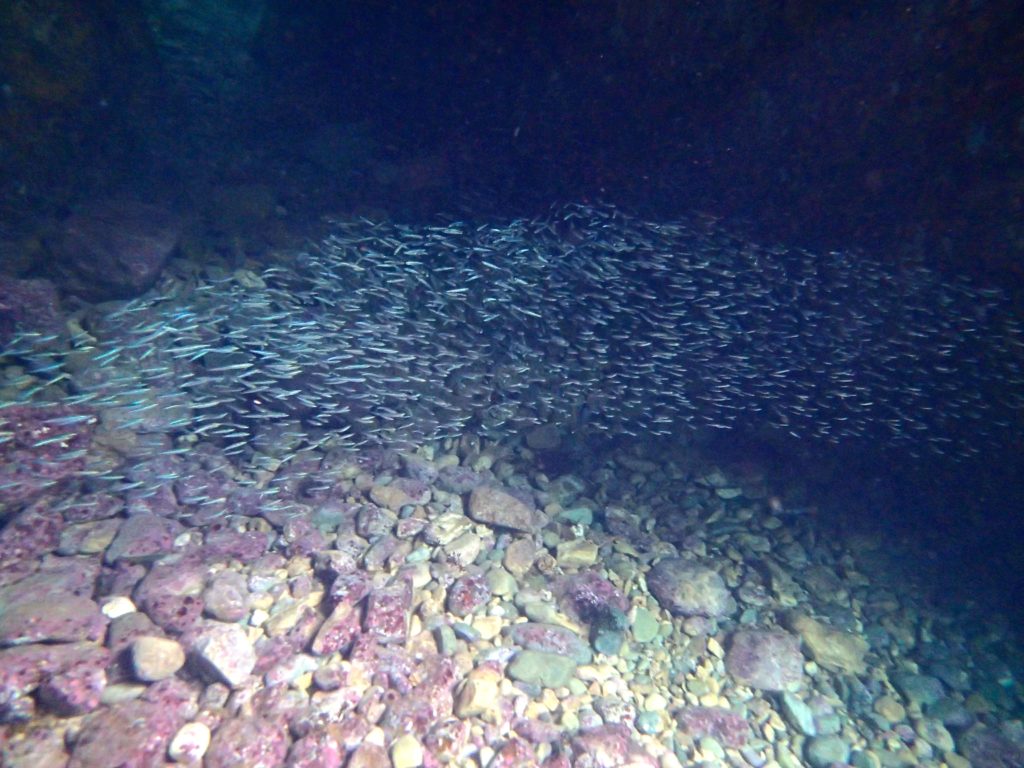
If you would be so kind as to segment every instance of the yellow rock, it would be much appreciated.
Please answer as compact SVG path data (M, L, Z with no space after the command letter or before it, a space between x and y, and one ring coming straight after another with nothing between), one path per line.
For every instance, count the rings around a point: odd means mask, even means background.
M393 768L418 768L423 765L424 755L424 749L417 739L412 734L406 734L396 739L393 743L390 750Z
M854 674L862 674L867 669L863 658L869 648L867 641L860 637L824 624L806 615L796 614L791 619L790 623L793 629L799 633L806 647L815 661L822 666L836 671Z
M559 566L565 568L575 568L586 567L596 564L598 556L598 548L595 543L586 539L576 539L571 541L562 542L557 545L556 558Z
M477 716L495 724L500 714L500 698L499 688L503 675L496 669L488 666L476 668L469 674L456 699L454 710L456 715L461 718Z

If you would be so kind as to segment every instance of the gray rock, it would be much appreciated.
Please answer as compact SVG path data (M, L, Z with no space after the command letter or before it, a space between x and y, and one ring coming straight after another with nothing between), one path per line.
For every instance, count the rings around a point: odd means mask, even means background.
M211 623L200 632L193 646L194 653L203 666L216 677L232 687L239 687L246 681L256 664L256 653L244 629L236 624Z
M763 690L782 691L801 681L803 676L803 658L798 637L782 630L745 630L734 633L725 660L726 669L738 683Z
M850 754L850 747L843 739L837 736L820 736L809 739L805 747L805 757L811 768L830 768L835 764L846 764Z
M722 617L735 611L736 605L724 581L718 573L711 569L681 558L666 558L654 565L647 574L647 585L661 606L676 615L689 616Z

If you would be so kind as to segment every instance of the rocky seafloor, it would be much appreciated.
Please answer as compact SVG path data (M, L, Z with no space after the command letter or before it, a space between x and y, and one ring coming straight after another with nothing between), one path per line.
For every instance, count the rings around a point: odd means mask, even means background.
M49 494L30 503L0 533L0 703L3 765L12 767L188 765L223 766L801 766L1015 766L1024 761L1020 684L1013 674L1019 654L1008 631L976 610L932 607L905 574L913 556L880 535L833 535L814 515L797 515L757 469L723 471L684 445L655 457L622 446L565 474L547 476L536 461L567 437L542 426L518 441L488 443L472 436L399 452L380 448L346 454L307 450L275 468L234 466L210 446L139 461L133 478L175 477L146 496L82 489L59 504ZM198 498L222 498L215 514L204 514ZM25 430L49 412L38 408L22 419Z
M13 326L31 314L41 331L0 326L0 514L0 764L14 768L197 766L412 768L419 766L784 766L933 766L999 768L1024 765L1020 650L1007 623L981 605L934 600L922 554L880 526L855 526L811 511L824 503L751 461L725 461L683 433L591 442L584 419L476 430L468 418L444 423L458 434L400 445L354 445L314 418L330 402L299 387L302 372L280 371L289 333L274 337L273 358L244 331L283 321L251 312L211 341L210 328L240 295L235 283L276 297L252 270L206 270L181 261L164 272L156 298L60 309L44 281L8 281L0 305L0 319ZM316 355L317 374L372 370L374 393L394 379L371 354L362 369L350 357L389 349L364 343L354 322L356 341L336 363ZM322 339L339 330L328 324L349 283L332 283L332 298L303 315L293 292L287 308ZM265 390L295 376L297 387L274 397L295 407L265 424ZM213 350L242 333L249 358ZM464 401L492 386L477 375ZM242 379L255 365L265 382ZM310 344L291 319L296 344ZM391 412L370 410L360 425Z

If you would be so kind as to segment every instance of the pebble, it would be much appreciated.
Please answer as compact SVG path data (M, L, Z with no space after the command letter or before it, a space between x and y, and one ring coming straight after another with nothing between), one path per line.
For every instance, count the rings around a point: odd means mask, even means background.
M393 768L418 768L424 764L424 750L422 745L412 734L404 734L394 741L391 747L390 752Z
M182 726L173 737L168 748L168 756L173 762L196 764L200 763L208 748L211 740L211 733L208 726L200 722L191 722Z
M177 641L168 638L153 636L141 636L134 640L131 647L131 658L134 675L139 680L146 682L153 682L173 676L185 663L185 651Z
M256 655L252 644L243 628L236 624L215 623L202 630L194 643L193 649L198 659L220 680L232 687L238 687L245 683L256 664Z

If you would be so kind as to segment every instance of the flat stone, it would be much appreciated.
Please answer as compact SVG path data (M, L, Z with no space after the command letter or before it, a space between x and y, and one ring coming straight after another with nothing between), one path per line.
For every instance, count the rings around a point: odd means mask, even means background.
M598 557L598 548L595 543L586 539L575 539L575 540L559 543L556 549L556 559L560 567L572 569L587 567L596 564Z
M866 669L864 657L869 648L867 640L846 631L830 627L808 616L797 614L791 618L791 627L799 633L811 656L817 663L829 669L850 674L862 674Z
M524 650L519 652L505 670L512 679L522 682L538 685L549 688L556 688L564 686L573 678L577 665L576 661L572 658L552 653L528 650Z
M482 485L473 489L469 497L468 514L475 521L489 525L524 532L533 532L537 523L535 510L502 489L487 485Z
M113 564L121 560L132 562L137 561L147 561L172 551L177 537L186 530L184 526L175 519L152 514L138 514L128 518L120 527L117 534L107 549L104 558L107 563Z

